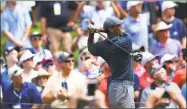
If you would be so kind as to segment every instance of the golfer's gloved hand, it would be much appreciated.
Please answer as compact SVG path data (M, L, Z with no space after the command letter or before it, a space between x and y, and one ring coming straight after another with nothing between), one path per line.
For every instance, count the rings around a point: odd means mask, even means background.
M134 53L133 56L134 60L137 62L141 62L143 57L142 54L138 53Z
M95 26L90 24L89 26L88 24L88 29L90 33L97 33L97 30Z

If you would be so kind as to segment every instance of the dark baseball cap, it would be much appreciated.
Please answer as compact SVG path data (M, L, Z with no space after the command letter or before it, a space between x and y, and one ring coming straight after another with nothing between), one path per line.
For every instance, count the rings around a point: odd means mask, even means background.
M14 50L16 50L18 53L20 50L20 48L18 47L9 46L9 47L5 49L4 54L4 56L10 55L8 54Z
M64 61L69 57L74 57L74 55L72 54L66 53L68 52L63 52L58 58L58 62L63 62Z
M121 20L115 17L107 17L105 21L104 20L103 28L105 31L109 29L108 28L112 26L119 25L123 24L124 20Z

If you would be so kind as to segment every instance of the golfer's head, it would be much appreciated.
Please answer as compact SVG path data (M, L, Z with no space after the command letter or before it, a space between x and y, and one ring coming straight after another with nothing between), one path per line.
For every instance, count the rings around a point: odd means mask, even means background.
M122 25L124 21L119 19L115 17L110 17L106 18L106 19L104 23L103 28L106 33L111 33L115 35L122 35L124 31L122 27Z

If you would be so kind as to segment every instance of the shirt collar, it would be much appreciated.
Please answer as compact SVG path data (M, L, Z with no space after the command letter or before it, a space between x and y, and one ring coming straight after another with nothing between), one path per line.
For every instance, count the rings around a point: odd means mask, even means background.
M157 41L157 46L161 47L165 47L167 45L172 41L168 38L168 39L165 45L164 45Z
M138 16L138 19L136 19L132 17L129 15L127 18L130 20L128 21L135 22L139 22L140 20L140 16Z

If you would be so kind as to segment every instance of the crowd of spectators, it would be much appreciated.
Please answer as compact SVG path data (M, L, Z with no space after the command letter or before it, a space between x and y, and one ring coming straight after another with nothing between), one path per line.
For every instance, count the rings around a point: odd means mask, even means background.
M133 61L134 84L134 99L136 104L136 108L148 107L149 108L157 107L168 108L186 108L186 74L187 52L186 46L187 29L186 2L160 1L151 0L141 1L24 1L8 0L1 3L1 33L7 39L6 47L0 60L0 80L1 98L0 102L3 108L85 108L93 107L102 108L109 108L110 104L108 96L108 89L111 79L111 72L109 67L105 60L98 56L94 56L88 51L87 42L89 35L88 25L93 24L99 27L103 27L103 23L107 17L116 17L124 20L123 27L124 31L132 36L132 42L138 47L131 47L135 51L141 53L143 57L141 62ZM108 40L99 34L94 33L95 41ZM41 34L38 30L31 33L31 28L39 28L36 24L37 21L41 22ZM77 36L73 38L71 32L76 32ZM138 51L140 47L144 47L145 51ZM76 51L78 51L78 57L75 58ZM107 37L106 33L102 32L103 35ZM75 60L78 64L75 66Z

